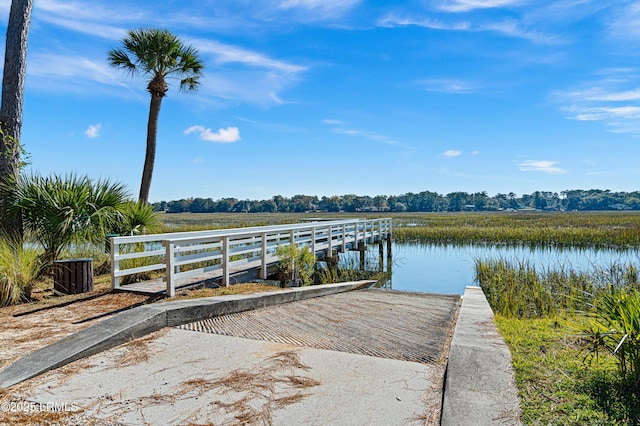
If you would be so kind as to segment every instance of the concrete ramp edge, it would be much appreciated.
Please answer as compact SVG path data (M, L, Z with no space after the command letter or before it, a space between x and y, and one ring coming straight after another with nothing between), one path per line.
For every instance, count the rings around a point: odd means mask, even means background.
M445 381L441 425L446 426L481 425L521 425L521 417L520 404L509 350L498 330L494 320L494 315L480 287L468 286L465 290L460 311L451 345Z

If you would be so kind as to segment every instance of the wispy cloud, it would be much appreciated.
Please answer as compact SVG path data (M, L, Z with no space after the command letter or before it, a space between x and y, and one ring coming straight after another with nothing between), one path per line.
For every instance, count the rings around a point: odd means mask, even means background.
M205 141L217 143L233 143L240 140L239 128L235 127L220 128L217 132L213 132L210 128L206 128L200 125L196 125L190 127L184 131L185 136L192 133L199 133L199 138Z
M462 22L443 22L445 21L427 17L414 17L400 16L393 13L382 18L377 21L378 26L391 28L396 27L415 26L437 30L462 31L472 31L472 26L471 22L464 21Z
M563 169L556 166L558 163L557 161L541 160L525 160L517 163L521 171L528 172L532 171L535 172L542 172L552 174L560 174L568 172Z
M343 15L362 1L360 0L281 0L278 6L280 9L297 12L299 18L303 16L305 21L310 21L323 20L337 18Z
M200 53L211 54L215 62L220 64L231 63L240 63L247 66L256 67L287 73L299 73L305 71L307 67L288 63L270 58L258 52L226 44L211 40L199 39L193 39L192 44L197 47Z
M459 21L451 21L445 17L441 19L435 19L431 17L424 17L414 16L410 17L394 14L390 14L378 20L377 25L383 27L387 27L391 28L396 27L415 26L427 28L435 30L454 31L475 32L493 32L501 34L507 37L514 38L524 39L537 44L557 45L567 43L566 38L553 34L549 34L539 30L528 29L527 26L520 21L515 19L511 19L496 21L484 21L477 17L478 22L472 22L471 20Z
M615 9L616 11L610 20L608 24L609 33L614 37L623 39L634 42L635 46L637 47L637 41L640 34L640 1L629 1L624 5L620 5L620 7Z
M461 156L463 154L462 151L458 150L450 149L451 150L447 150L441 154L441 156L446 157L452 158Z
M506 8L516 6L522 4L524 0L446 0L440 2L437 6L438 9L449 12L468 12L477 9Z
M552 94L551 99L562 105L562 109L567 112L569 119L581 121L599 121L606 125L612 132L640 134L640 70L624 68L603 70L597 73L598 79L582 83L579 87L564 91L559 91Z
M370 131L358 129L348 129L341 127L337 127L333 129L335 133L364 138L374 141L383 143L392 146L402 146L403 144L385 135Z
M94 125L90 125L84 133L87 137L91 139L96 138L100 136L100 131L103 125L99 123Z
M433 92L455 94L465 94L472 93L475 88L473 83L459 79L451 78L435 78L433 79L427 79L419 81L418 84L428 91Z

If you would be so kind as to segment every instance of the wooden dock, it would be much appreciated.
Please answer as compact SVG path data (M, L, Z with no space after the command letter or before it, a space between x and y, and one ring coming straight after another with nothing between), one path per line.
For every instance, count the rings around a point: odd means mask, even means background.
M148 235L111 238L112 285L115 290L151 294L165 294L173 298L176 290L214 281L226 286L252 275L266 280L270 272L274 272L279 260L276 254L276 248L294 244L299 247L306 247L318 257L332 256L337 252L360 248L369 243L386 241L390 244L391 230L391 218L378 219L320 220L297 224ZM165 272L159 278L123 285L123 277L154 272Z

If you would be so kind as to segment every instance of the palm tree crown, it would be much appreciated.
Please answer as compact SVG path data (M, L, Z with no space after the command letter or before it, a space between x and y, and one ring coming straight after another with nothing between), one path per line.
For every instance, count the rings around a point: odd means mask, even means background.
M108 61L111 66L125 70L130 75L142 75L148 78L147 90L151 95L151 100L147 131L147 147L139 198L139 202L148 203L149 192L155 157L157 131L159 114L162 98L166 95L168 88L167 78L175 78L180 80L180 90L191 92L198 88L204 67L196 49L190 46L185 46L179 38L166 30L160 29L140 29L128 31L127 35L122 41L122 48L111 50L108 55Z
M140 74L150 77L147 89L152 95L163 97L169 89L165 78L173 77L180 78L180 90L185 91L194 91L198 88L204 67L203 62L199 59L197 50L193 47L184 45L177 36L164 29L140 29L128 31L127 36L122 41L123 47L109 52L108 60L111 66L123 69L132 76Z

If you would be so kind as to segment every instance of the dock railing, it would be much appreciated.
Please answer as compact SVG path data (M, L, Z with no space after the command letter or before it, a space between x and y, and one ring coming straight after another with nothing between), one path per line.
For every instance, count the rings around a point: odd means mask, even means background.
M228 286L230 282L229 277L231 273L259 266L261 278L266 279L269 265L278 261L276 254L277 247L295 244L300 247L308 247L314 254L324 252L330 255L335 251L343 252L350 248L356 248L360 242L369 243L382 240L392 233L392 225L390 217L379 219L352 219L308 222L299 224L280 225L216 230L115 237L110 238L111 248L111 275L113 289L122 288L121 277L163 270L167 294L171 298L175 293L175 284L178 279L214 271L221 270L222 284Z

